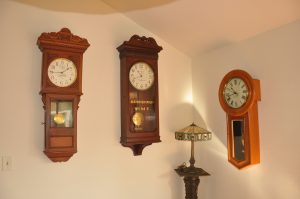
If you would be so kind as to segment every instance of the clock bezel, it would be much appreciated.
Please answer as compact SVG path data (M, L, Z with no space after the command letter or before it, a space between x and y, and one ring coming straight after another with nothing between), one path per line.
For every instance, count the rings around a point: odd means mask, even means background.
M155 79L156 79L154 70L152 66L147 62L142 60L140 61L135 62L130 66L128 75L130 84L132 87L139 91L145 91L149 89L154 85ZM142 89L135 86L132 82L130 76L131 76L131 72L132 66L133 68L136 64L140 64L139 63L145 64L148 68L150 68L151 71L153 75L153 78L151 84L147 87Z
M249 89L247 85L244 80L245 79L243 79L239 77L232 77L232 78L228 80L228 82L224 85L223 94L224 101L226 102L229 107L236 109L241 108L243 106L244 106L248 99L249 95ZM228 86L233 80L237 79L238 79L243 82L246 88L247 92L246 98L244 102L242 102L240 106L235 107L231 105L230 104L228 101L227 99L226 101L226 92L227 94L226 89L230 88Z
M42 76L41 89L40 94L47 93L68 94L72 94L77 93L78 95L82 95L82 80L81 82L82 76L82 63L83 55L75 52L64 50L66 51L55 51L47 49L44 49L43 54L43 61ZM66 87L61 87L57 86L51 82L48 76L48 68L51 62L58 58L64 58L72 61L76 67L77 73L77 77L75 81L70 85Z
M242 70L233 70L224 76L219 88L219 99L221 106L226 113L233 116L237 116L245 114L252 106L255 101L255 97L254 82L251 76L246 72ZM243 80L248 88L248 96L245 103L240 107L238 108L234 108L228 105L223 95L226 84L233 78L239 78Z
M47 76L49 81L54 85L60 88L64 88L69 87L76 82L76 81L78 77L78 72L76 64L70 59L62 57L58 57L54 59L49 63L47 70ZM54 83L51 79L49 75L49 69L51 64L55 61L57 60L66 60L72 63L73 67L75 70L75 77L72 82L64 86L60 86L60 85Z

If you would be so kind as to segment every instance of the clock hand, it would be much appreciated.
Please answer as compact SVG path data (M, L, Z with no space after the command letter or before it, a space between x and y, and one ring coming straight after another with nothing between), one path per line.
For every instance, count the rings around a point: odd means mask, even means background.
M140 78L144 76L142 75L141 71L137 70L138 74L139 72Z
M228 88L226 87L225 89L230 91L228 92L233 92L235 95L236 92L232 87Z
M238 91L237 93L233 88L229 88L232 90L233 94L230 95L233 95L235 94L238 95Z
M71 68L68 68L63 71L49 71L52 73L58 73L62 74Z
M61 73L62 74L64 72L58 71L49 71L52 73Z
M61 72L63 73L69 70L71 68L67 68L63 71Z
M236 93L234 89L232 88L229 89L233 92Z
M238 93L233 93L227 96L229 97Z

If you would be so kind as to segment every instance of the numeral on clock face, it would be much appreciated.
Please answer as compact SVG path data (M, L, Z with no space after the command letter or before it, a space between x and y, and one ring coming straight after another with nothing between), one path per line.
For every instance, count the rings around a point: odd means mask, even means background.
M231 78L225 86L223 93L225 101L226 101L227 105L231 107L232 108L239 108L243 106L246 102L249 94L249 91L247 86L243 79L239 78Z

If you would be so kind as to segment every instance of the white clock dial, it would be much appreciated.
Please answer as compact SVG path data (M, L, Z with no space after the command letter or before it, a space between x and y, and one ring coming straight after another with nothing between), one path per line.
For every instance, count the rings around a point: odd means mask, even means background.
M153 84L154 80L154 73L152 69L147 63L141 62L137 62L130 68L129 75L129 79L132 86L138 90L146 90L150 88Z
M56 58L58 59L54 59L49 65L48 70L48 77L51 82L55 85L59 87L65 87L69 86L74 83L77 77L77 70L75 65L71 60L64 58Z
M228 106L229 106L232 108L239 108L243 106L247 101L248 96L249 94L249 90L246 84L243 79L236 77L231 79L230 79L226 85L225 86L223 92L223 96Z

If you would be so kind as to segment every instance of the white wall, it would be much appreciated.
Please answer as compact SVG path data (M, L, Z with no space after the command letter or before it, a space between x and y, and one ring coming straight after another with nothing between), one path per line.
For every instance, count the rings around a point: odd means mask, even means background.
M188 144L174 140L174 131L191 123L193 117L192 98L191 66L190 59L176 50L156 36L121 15L115 13L103 4L103 9L111 11L101 14L89 14L66 12L57 12L11 1L1 0L0 5L0 42L1 46L0 55L0 88L1 92L0 105L0 156L8 156L12 158L12 167L10 171L0 171L0 199L69 199L80 199L84 198L93 199L105 198L110 199L141 199L178 199L184 197L184 188L182 179L172 170L188 158ZM68 27L74 34L87 38L91 45L84 54L83 73L83 92L78 113L78 152L66 163L52 163L43 153L44 136L43 125L43 111L41 98L39 94L41 77L41 53L36 44L37 37L43 32L58 32L62 27ZM116 49L122 42L129 39L133 34L152 36L164 48L159 55L160 134L162 142L154 144L145 148L142 156L134 157L130 149L122 147L120 143L120 108L119 55Z
M1 91L0 106L0 156L8 156L12 158L12 167L10 171L0 171L0 199L7 199L51 199L113 198L132 199L140 198L147 199L177 199L184 197L184 185L182 179L172 170L189 158L189 144L174 140L174 131L190 124L193 118L192 95L196 109L194 116L198 124L206 127L214 133L212 141L196 144L196 165L209 172L212 176L201 178L199 189L199 198L216 199L283 199L300 199L300 162L298 144L300 138L299 115L300 108L297 104L300 100L299 86L300 82L298 75L300 71L300 22L294 23L237 44L202 55L193 59L192 68L189 58L176 50L156 36L103 5L104 14L85 14L47 10L11 1L1 0L0 5L0 69L0 87ZM67 163L52 163L43 153L43 113L40 91L41 53L36 44L37 37L43 32L59 31L63 27L69 27L73 33L88 39L91 45L84 55L83 82L83 92L78 113L78 152ZM122 147L119 143L120 131L120 111L119 58L115 48L134 34L153 36L164 49L159 55L160 125L162 143L157 143L145 148L142 156L134 157L130 149ZM261 80L262 100L259 104L259 113L261 148L261 164L240 171L227 162L226 133L225 114L219 105L217 93L220 81L225 74L236 67L246 70L254 77ZM192 76L193 78L193 95L192 94Z
M200 184L199 194L200 198L223 199L300 199L300 151L299 147L300 133L299 117L300 107L300 77L300 20L275 30L262 34L250 39L194 58L192 63L194 104L196 108L195 118L205 121L208 128L214 133L212 141L205 144L199 144L198 158L202 167L213 175L204 179L204 183ZM259 109L260 148L261 164L242 170L238 170L227 161L226 116L221 107L218 100L218 89L223 76L230 71L237 68L245 70L261 82L261 88L262 100L258 103Z

